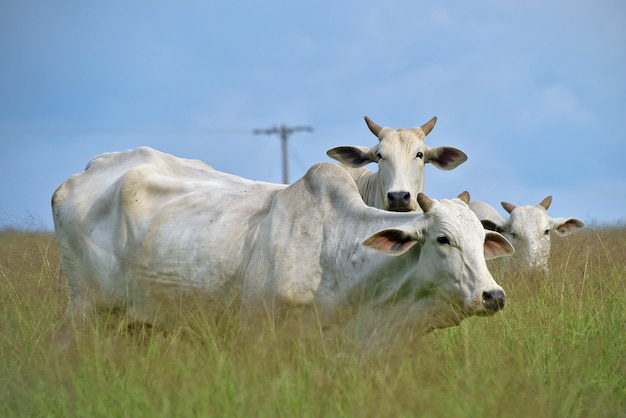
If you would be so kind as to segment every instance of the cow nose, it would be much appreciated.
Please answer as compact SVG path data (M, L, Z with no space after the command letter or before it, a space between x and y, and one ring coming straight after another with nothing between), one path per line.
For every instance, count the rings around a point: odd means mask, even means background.
M400 192L388 192L387 197L390 207L394 208L398 207L399 208L404 208L409 206L410 202L411 194L405 190Z
M505 295L504 291L500 290L492 290L483 292L482 299L483 304L486 310L491 313L494 313L504 308L505 304Z

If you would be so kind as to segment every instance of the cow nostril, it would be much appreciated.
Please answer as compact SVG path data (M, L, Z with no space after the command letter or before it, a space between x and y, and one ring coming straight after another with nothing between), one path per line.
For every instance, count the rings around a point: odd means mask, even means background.
M482 299L483 304L487 311L493 312L497 312L499 310L503 309L505 305L505 293L501 290L493 290L491 291L487 291L483 292Z
M387 198L390 204L395 205L403 205L405 206L409 204L411 196L410 192L390 192L387 194Z

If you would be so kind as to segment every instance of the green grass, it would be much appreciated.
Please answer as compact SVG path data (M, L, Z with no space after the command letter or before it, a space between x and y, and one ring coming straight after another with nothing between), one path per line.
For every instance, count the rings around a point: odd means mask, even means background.
M403 335L376 352L364 353L358 342L340 334L331 338L297 317L277 324L270 321L248 324L234 313L215 318L201 312L191 315L168 333L120 330L119 314L111 313L93 322L73 350L59 354L50 342L49 331L56 326L68 300L64 289L57 295L58 255L52 234L8 231L0 232L0 417L150 417L245 416L264 417L325 416L370 417L393 416L454 417L617 417L626 415L626 227L587 229L554 242L550 276L491 265L495 278L507 290L507 309L492 317L467 319L458 327L435 331L424 337Z

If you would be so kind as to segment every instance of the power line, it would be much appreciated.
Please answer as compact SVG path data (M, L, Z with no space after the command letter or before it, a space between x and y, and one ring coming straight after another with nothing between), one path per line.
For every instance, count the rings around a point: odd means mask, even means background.
M122 136L145 135L170 136L181 135L203 136L208 135L240 135L249 134L250 129L240 128L212 128L196 127L192 128L176 127L149 127L127 128L105 128L101 127L89 128L55 127L0 127L0 137L18 137L41 136L92 136L109 135Z
M312 132L313 128L309 126L302 126L288 127L284 124L279 127L275 127L268 129L256 129L252 132L257 135L262 134L268 135L279 134L281 139L282 156L283 178L283 184L289 184L288 175L288 167L287 146L287 142L289 135L299 131L305 131Z

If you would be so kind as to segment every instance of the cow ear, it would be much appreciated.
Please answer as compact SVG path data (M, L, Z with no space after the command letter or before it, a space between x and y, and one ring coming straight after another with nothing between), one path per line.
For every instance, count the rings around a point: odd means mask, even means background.
M585 226L584 222L578 219L574 218L552 218L551 222L553 230L560 236L564 236L577 231L581 229Z
M391 228L379 231L367 238L363 243L364 246L369 247L390 256L398 256L404 253L419 241L420 237L414 228Z
M480 220L485 230L494 231L498 232L498 227L494 221L486 219L481 219L483 220Z
M467 160L467 155L462 151L452 147L443 146L441 147L429 148L426 153L425 163L431 163L436 167L442 170L451 170L459 166Z
M515 251L512 245L499 233L490 231L486 231L484 246L484 255L487 260L496 258L504 256L511 256Z
M327 155L332 158L348 166L356 168L360 167L372 162L376 162L371 148L363 146L342 146L334 148L327 151Z

